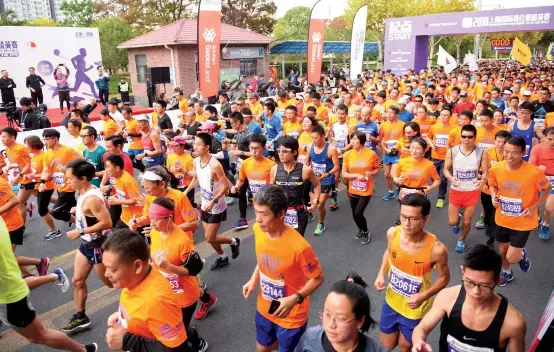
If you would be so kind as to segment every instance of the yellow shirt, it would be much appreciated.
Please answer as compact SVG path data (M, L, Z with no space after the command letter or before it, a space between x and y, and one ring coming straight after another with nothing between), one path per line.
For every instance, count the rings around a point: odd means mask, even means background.
M196 121L203 123L206 122L206 117L204 112L201 114L196 113Z
M142 137L127 137L127 141L129 144L129 149L140 150L144 149L143 148L142 141ZM129 120L125 120L125 122L127 129L127 133L135 134L139 134L138 125L136 119L132 118Z
M174 172L174 174L179 181L177 188L180 189L186 188L190 183L192 179L190 176L184 176L183 171L189 171L187 172L193 171L193 158L189 153L185 151L182 155L178 155L175 153L168 155L167 160L167 167L171 168L172 166L176 168L182 168L182 171L178 172Z

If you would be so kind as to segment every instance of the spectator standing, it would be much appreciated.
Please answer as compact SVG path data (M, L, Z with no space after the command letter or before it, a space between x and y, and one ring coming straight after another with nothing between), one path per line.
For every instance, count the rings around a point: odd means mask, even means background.
M109 75L103 71L103 67L101 66L97 66L98 76L95 82L96 87L99 91L99 95L101 103L102 103L105 107L109 99Z
M118 91L120 94L121 100L123 104L129 103L130 102L129 89L129 83L127 82L125 77L121 77L120 81L118 84Z
M43 103L43 97L42 88L45 84L45 82L41 76L35 74L35 68L31 66L28 70L30 75L26 79L26 87L30 90L31 94L31 99L36 106Z
M56 83L56 90L58 94L61 113L62 116L64 114L63 109L63 103L66 102L68 113L70 109L70 94L69 90L68 79L70 72L64 64L59 64L54 72L54 76Z
M2 101L4 104L12 102L15 108L15 102L14 88L16 88L16 84L12 79L8 77L8 71L2 69L0 80L0 89Z

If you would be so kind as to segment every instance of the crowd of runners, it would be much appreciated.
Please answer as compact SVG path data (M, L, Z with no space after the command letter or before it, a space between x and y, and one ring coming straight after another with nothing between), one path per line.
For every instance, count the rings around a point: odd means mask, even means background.
M118 310L108 319L107 342L110 349L128 351L206 351L209 343L192 327L192 320L203 320L217 301L203 277L204 270L215 271L230 264L227 247L233 260L241 256L241 239L220 234L221 222L234 221L236 231L252 228L257 264L241 291L246 299L257 291L256 351L383 351L398 348L402 351L525 351L526 323L520 313L496 290L514 280L513 263L525 273L531 269L531 255L524 246L536 228L540 239L547 240L554 207L554 66L541 60L525 68L505 61L482 61L478 73L462 67L447 75L440 67L395 77L390 71L367 71L354 80L333 74L324 75L317 84L308 85L303 77L293 74L275 86L275 96L260 98L256 92L232 102L221 93L218 108L193 98L189 100L176 88L180 121L176 127L167 113L165 100L155 101L153 115L132 116L130 109L111 101L101 113L104 127L97 129L84 121L80 109L72 110L67 127L75 142L64 146L56 129L45 129L18 142L18 130L8 127L1 130L0 231L0 320L30 341L60 350L98 351L98 344L81 345L66 335L106 322L92 322L86 314L87 280L92 270L106 286L122 290ZM351 213L358 232L351 234L362 245L371 244L371 236L387 236L381 267L372 269L375 290L386 292L379 321L379 343L363 334L374 325L366 283L355 271L333 285L321 310L322 325L307 329L311 295L321 286L325 277L317 257L308 241L307 224L317 221L313 235L327 237L325 224L334 219L328 212ZM43 236L47 246L62 236L77 242L73 277L69 279L60 267L49 272L50 259L19 256L17 247L22 245L26 220L37 212L49 229ZM56 283L64 293L73 287L75 314L57 330L45 328L28 300L30 290L48 283ZM447 248L435 235L426 231L432 207L449 207L447 220L458 240L455 248ZM372 223L363 213L378 201L398 201L399 205L386 234L371 233ZM193 234L200 224L217 257L210 264L196 252ZM463 255L462 284L450 286L449 255ZM425 339L442 319L439 346L429 346ZM227 219L227 208L238 197L239 219ZM486 232L486 242L468 236L473 226ZM387 189L377 189L374 179L383 173ZM62 234L54 220L70 224L72 230ZM339 209L339 196L348 198L351 210ZM255 221L249 223L246 217L248 205L254 208Z

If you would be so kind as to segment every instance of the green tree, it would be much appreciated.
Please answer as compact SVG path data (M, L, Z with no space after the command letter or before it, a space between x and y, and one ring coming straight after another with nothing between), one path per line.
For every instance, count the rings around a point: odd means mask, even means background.
M8 9L1 13L0 14L0 26L20 26L22 25L26 22L17 20L16 15L16 14L12 9Z
M39 17L41 18L36 18L29 20L24 24L27 26L46 27L55 27L57 24L55 20L45 17Z
M339 17L336 17L332 20L330 22L326 29L325 34L325 41L351 41L351 34L352 22L348 26L343 16Z
M133 31L132 27L122 19L118 17L106 17L98 20L94 25L98 28L99 32L103 66L108 69L112 73L118 69L128 67L128 59L127 50L117 48L117 45L132 38L137 35Z
M307 40L309 21L311 14L311 7L299 6L288 10L283 17L279 19L273 30L274 36L277 40Z
M99 15L104 16L109 15L121 17L126 22L137 28L145 27L152 29L175 22L180 19L187 18L192 18L196 15L196 11L198 7L199 0L114 0L109 2L105 2L97 5L95 10Z
M62 25L66 26L77 27L90 27L92 23L95 6L92 0L71 0L63 2L60 8L66 18L62 21Z
M241 28L245 28L257 33L266 34L266 35L271 34L277 21L274 17L277 7L272 0L224 0L222 4L222 21L228 24Z

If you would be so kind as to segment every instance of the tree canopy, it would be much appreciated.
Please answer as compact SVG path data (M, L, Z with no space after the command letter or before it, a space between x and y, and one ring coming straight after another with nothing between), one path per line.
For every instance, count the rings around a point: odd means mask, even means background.
M222 7L222 22L241 28L245 28L254 32L268 35L272 33L274 27L277 22L277 20L273 17L278 8L272 0L223 0Z
M309 21L311 14L311 7L298 6L288 10L282 18L277 23L274 28L273 33L276 40L307 40Z
M64 26L77 27L89 27L92 25L93 17L95 6L92 0L67 0L62 3L60 8L66 18L60 24Z

